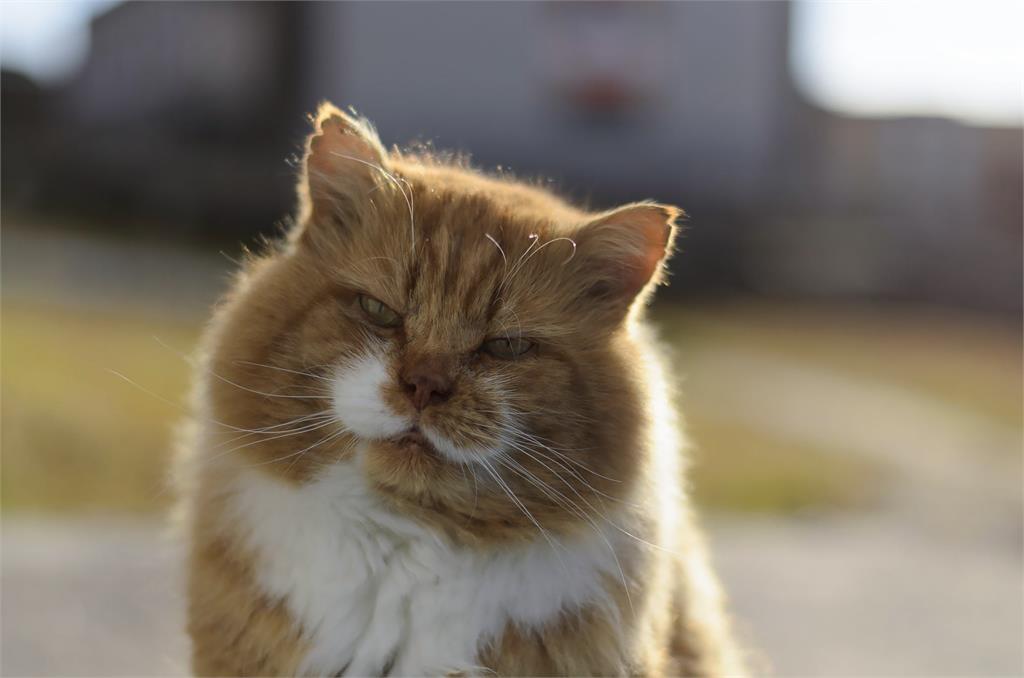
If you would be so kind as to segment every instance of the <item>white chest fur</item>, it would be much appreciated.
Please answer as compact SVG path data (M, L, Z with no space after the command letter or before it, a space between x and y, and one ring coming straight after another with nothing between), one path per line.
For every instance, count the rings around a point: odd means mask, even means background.
M557 549L542 538L531 546L488 553L452 547L426 528L385 510L363 483L359 471L350 464L340 464L327 471L319 480L297 489L254 469L240 471L232 501L233 523L257 554L257 580L268 595L283 600L311 643L302 670L310 674L378 675L390 666L392 675L438 675L452 671L473 672L480 644L496 636L510 622L534 628L554 619L560 612L588 604L612 606L602 583L606 575L618 576L617 565L606 536L561 543Z

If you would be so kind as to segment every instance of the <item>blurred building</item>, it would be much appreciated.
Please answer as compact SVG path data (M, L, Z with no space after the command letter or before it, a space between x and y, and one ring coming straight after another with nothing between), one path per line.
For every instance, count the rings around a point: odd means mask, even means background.
M164 224L206 235L220 230L229 237L243 236L265 227L286 211L291 190L284 150L295 142L304 109L295 97L299 6L282 3L127 3L115 7L92 22L90 57L73 81L49 94L49 114L31 135L34 160L30 177L4 177L25 180L30 186L19 188L44 206L56 202L68 210L124 229L155 229ZM22 134L5 126L4 140L17 144Z
M789 6L782 3L128 3L95 19L91 57L76 80L47 96L48 114L13 128L7 118L9 99L18 97L4 85L4 152L35 159L3 174L6 196L93 214L136 228L153 228L152 222L190 225L200 235L232 240L265 231L291 208L292 169L284 161L298 149L306 126L302 115L324 98L355 107L375 121L387 144L422 140L471 153L477 165L510 167L516 174L549 176L564 191L599 205L647 197L678 202L692 215L684 256L676 262L680 288L808 296L911 299L1012 310L1021 308L1021 129L980 129L938 119L871 120L847 118L815 108L796 91L789 69Z

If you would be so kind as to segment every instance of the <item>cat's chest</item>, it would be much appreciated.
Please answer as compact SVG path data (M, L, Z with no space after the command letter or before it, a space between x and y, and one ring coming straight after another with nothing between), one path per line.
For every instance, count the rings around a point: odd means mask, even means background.
M515 551L486 553L452 547L425 528L384 510L364 487L355 470L340 465L313 484L298 489L259 473L241 473L233 500L234 521L256 554L255 572L258 583L270 597L283 600L310 644L302 669L317 674L375 675L388 671L401 675L468 670L475 666L480 643L499 634L508 622L540 626L568 608L602 601L601 579L607 564L603 555L586 544L558 554L546 544Z

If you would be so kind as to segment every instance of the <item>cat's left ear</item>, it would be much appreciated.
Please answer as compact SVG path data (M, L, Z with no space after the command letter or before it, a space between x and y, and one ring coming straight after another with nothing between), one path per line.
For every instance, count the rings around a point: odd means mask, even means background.
M357 218L368 193L387 172L387 154L371 124L366 119L349 114L326 102L321 104L314 119L314 131L307 140L300 190L300 194L313 221L344 221Z
M584 285L582 302L603 308L618 319L624 317L635 302L644 302L654 289L665 277L665 263L672 252L678 228L677 222L685 215L679 208L656 203L643 202L627 205L607 212L581 227L574 237L577 246L576 257L581 281Z

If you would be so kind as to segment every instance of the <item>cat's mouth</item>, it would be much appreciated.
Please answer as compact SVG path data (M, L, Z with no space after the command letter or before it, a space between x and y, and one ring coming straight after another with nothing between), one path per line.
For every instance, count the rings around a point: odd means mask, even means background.
M396 435L383 439L382 443L392 450L400 451L411 454L428 456L437 459L463 464L493 455L497 451L493 446L476 444L458 445L448 437L432 428L425 430L417 424L413 424L407 429Z

